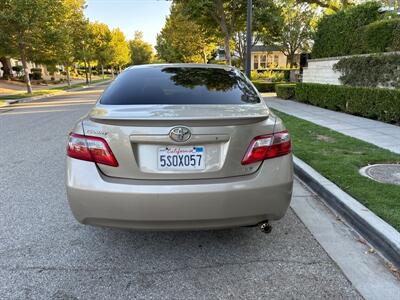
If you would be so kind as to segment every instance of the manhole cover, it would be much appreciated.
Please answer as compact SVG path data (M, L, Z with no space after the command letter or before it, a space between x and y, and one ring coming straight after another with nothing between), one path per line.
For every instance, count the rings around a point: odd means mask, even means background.
M383 183L388 183L393 184L400 185L400 164L374 164L376 165L371 165L364 167L360 169L360 174L364 176L368 177L376 181Z

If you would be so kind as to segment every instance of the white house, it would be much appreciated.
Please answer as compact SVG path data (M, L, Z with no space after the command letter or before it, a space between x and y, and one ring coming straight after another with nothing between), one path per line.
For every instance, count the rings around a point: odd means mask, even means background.
M286 68L288 64L288 59L277 47L273 46L256 45L252 47L251 60L251 70L260 70L270 68ZM298 66L300 62L300 54L295 54L295 62Z
M42 69L42 75L43 79L48 80L55 75L50 75L48 71L46 66L41 64L37 64L33 62L27 62L29 70L30 70L33 68L38 68ZM11 68L15 66L22 66L22 62L20 60L12 58L10 58L10 62ZM0 79L3 75L3 70L1 69L3 66L1 62L0 63ZM19 75L14 71L12 70L14 76L15 76ZM59 66L60 68L62 67L60 66Z
M273 46L257 45L252 46L251 59L251 70L260 70L272 68L286 68L288 65L288 60L286 56L280 51L278 47ZM216 60L225 60L225 52L222 46L217 51ZM295 54L295 62L298 66L300 62L300 54ZM238 59L238 55L234 53L233 55L233 59Z

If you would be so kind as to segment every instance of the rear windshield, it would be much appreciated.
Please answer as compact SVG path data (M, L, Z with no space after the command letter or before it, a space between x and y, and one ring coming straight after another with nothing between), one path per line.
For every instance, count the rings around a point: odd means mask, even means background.
M117 105L160 104L232 104L259 103L260 100L254 88L250 85L240 72L233 70L226 70L217 68L175 67L146 67L144 68L135 68L124 71L118 77L103 94L100 100L100 104Z

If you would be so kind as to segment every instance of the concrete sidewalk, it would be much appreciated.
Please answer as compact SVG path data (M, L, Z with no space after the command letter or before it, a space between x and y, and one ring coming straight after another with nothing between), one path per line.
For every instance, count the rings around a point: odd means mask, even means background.
M269 107L285 113L314 123L321 126L326 127L344 134L367 142L396 153L400 154L400 127L377 121L355 116L348 114L329 110L289 100L282 100L273 96L267 95L264 99Z

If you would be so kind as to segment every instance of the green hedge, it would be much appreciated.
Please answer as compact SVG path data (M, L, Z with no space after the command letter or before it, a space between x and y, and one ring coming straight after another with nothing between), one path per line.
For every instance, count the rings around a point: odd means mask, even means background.
M377 21L365 26L360 30L362 31L360 36L361 40L360 42L361 46L360 52L365 53L375 53L392 51L396 51L400 50L400 18L396 17L397 18L386 19Z
M341 56L353 54L358 54L362 53L362 39L360 35L361 28L365 26L381 19L381 15L379 12L380 4L373 2L367 2L367 3L350 7L334 14L323 17L318 24L312 54L312 58L317 58Z
M275 90L277 94L277 97L284 99L293 99L295 95L296 84L278 84L275 86Z
M298 101L311 104L325 108L344 112L390 123L400 123L400 90L390 89L343 86L309 83L302 83L296 85L295 97Z
M31 73L30 75L31 79L35 80L39 80L42 79L42 69L40 68L31 68Z
M254 80L256 81L252 81L254 85L260 93L275 92L275 88L276 84L280 84L284 82L269 82Z
M377 87L400 88L400 54L376 54L378 55L359 56L347 57L340 59L338 63L334 65L333 69L341 73L340 80L343 84L354 86Z

